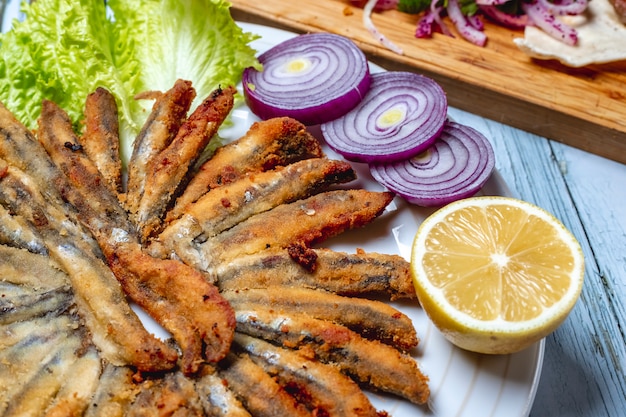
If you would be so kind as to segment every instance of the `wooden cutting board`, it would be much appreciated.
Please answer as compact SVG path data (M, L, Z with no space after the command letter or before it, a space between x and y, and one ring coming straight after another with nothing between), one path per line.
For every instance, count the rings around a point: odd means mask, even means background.
M233 19L286 29L299 33L327 31L346 36L354 40L371 61L389 70L411 70L431 77L441 84L447 94L450 105L584 150L626 164L626 61L582 68L569 68L552 61L533 60L521 52L513 42L513 38L522 36L522 32L514 31L486 22L487 47L475 46L457 36L453 38L438 34L431 39L415 39L414 34L418 17L393 10L374 14L373 20L379 30L404 51L399 55L382 46L365 28L362 22L362 9L350 6L349 0L231 0Z

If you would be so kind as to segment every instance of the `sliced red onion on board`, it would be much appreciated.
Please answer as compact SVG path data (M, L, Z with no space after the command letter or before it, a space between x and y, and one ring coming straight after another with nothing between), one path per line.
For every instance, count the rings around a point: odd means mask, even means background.
M321 132L328 145L348 160L360 162L387 162L406 159L423 151L433 143L443 128L447 115L447 98L441 86L430 78L410 72L394 71L372 74L370 88L363 100L352 110L342 117L321 125Z
M249 67L244 71L242 81L245 100L251 111L262 119L285 116L294 118L306 125L314 125L323 123L341 116L353 108L362 100L370 85L370 74L366 57L353 41L343 36L327 33L313 33L300 35L279 44L259 56L259 60L263 65L262 72Z
M472 196L477 193L489 178L495 166L495 156L492 146L485 136L471 127L448 121L438 139L429 149L418 155L403 161L385 164L370 164L370 171L375 180L411 203L422 206L441 206L456 200Z

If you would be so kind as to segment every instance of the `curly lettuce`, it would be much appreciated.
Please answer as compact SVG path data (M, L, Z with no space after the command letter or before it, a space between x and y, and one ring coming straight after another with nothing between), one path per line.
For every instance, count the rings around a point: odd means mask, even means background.
M190 80L196 89L199 101L219 86L236 85L240 80L243 69L250 66L259 67L255 51L250 46L256 35L244 32L233 20L230 14L230 3L220 0L109 0L39 0L22 4L23 20L13 22L13 28L0 36L0 101L8 108L28 127L35 128L43 98L52 100L66 110L79 130L86 96L98 87L105 87L115 95L119 110L122 153L128 155L133 141L147 116L146 107L152 105L132 98L138 93L154 90L164 91L170 88L178 78Z

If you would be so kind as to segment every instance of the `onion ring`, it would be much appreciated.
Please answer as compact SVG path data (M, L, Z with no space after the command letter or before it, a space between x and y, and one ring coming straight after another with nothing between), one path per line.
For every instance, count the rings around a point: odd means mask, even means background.
M368 63L364 54L353 41L343 36L327 33L311 33L297 36L279 44L260 55L259 60L263 67L262 72L250 67L245 70L242 79L245 100L252 113L265 120L275 117L291 117L308 126L326 122L341 116L356 106L362 99L369 88L370 78Z
M492 146L485 136L471 127L448 121L438 140L427 150L421 154L403 161L386 164L370 164L370 171L375 180L410 203L426 207L443 205L459 199L469 197L477 193L489 178L495 166L495 156Z
M447 99L442 87L430 78L410 72L394 71L372 74L370 89L359 105L342 117L321 125L321 132L328 145L348 160L360 162L389 162L408 158L421 152L427 148L436 140L444 126L447 116Z

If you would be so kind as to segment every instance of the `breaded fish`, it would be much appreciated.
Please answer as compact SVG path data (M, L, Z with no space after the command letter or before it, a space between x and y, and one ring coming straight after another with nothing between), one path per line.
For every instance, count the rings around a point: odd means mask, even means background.
M124 415L135 417L150 417L155 415L162 416L190 416L204 417L204 413L198 393L195 391L194 382L178 372L166 373L162 378L145 380L142 384L138 394Z
M281 344L285 347L296 348L314 353L312 357L323 362L334 364L358 381L379 390L400 396L416 404L425 404L429 397L428 378L422 374L416 362L412 357L376 340L368 340L344 326L292 312L278 312L270 308L262 309L258 308L250 311L238 310L236 314L238 332Z
M144 187L134 219L140 231L141 240L146 241L160 231L161 221L168 207L172 203L180 187L186 184L184 179L190 168L198 158L211 139L216 133L232 109L236 92L235 87L226 87L215 90L200 104L182 125L171 143L149 161L145 173L146 177Z
M85 130L79 138L80 143L88 157L92 160L100 172L110 190L117 195L123 191L122 182L122 165L120 153L119 124L117 105L114 96L106 89L99 86L96 91L88 95L85 104Z
M248 289L244 288L232 291L221 292L236 311L250 311L270 309L276 312L308 316L319 319L328 320L345 326L369 339L379 340L392 345L399 349L407 351L416 346L418 342L416 332L410 318L388 304L380 301L361 298L347 297L321 290L293 287L278 286L261 289Z
M261 367L255 363L246 355L239 355L231 353L223 364L219 374L225 379L230 390L235 394L250 413L256 417L312 417L311 413L303 406L299 404Z
M67 274L71 283L75 296L74 300L86 325L90 330L93 340L104 358L118 365L131 364L144 371L155 371L173 368L177 357L177 352L147 332L138 318L127 303L123 292L111 270L104 265L99 253L95 254L90 250L94 245L84 245L85 240L91 239L77 224L67 221L66 211L52 205L42 197L38 190L32 188L34 181L16 168L11 167L0 180L0 204L10 211L18 213L35 228L46 244L48 253Z
M164 93L154 94L156 98L151 111L141 130L133 143L133 148L128 165L128 177L126 197L126 207L131 213L135 214L145 190L145 183L147 179L147 168L153 159L164 149L168 146L176 135L180 127L186 118L188 111L197 94L190 81L182 80L177 80L172 88Z
M235 290L241 288L266 288L270 286L291 286L323 289L343 295L385 295L393 300L405 298L412 299L416 297L409 271L409 263L401 256L366 252L346 253L322 248L309 250L315 257L314 267L306 269L293 260L285 249L270 250L249 255L243 255L226 263L217 265L209 270L221 290Z
M267 211L277 206L298 200L327 189L332 185L352 181L356 175L348 163L321 158L311 158L272 170L253 174L249 173L236 181L211 190L194 203L189 205L184 215L167 226L158 238L158 243L164 246L165 252L171 253L191 265L195 265L195 261L192 257L194 241L199 239L205 241L247 219L253 215Z
M106 364L99 379L99 383L87 407L84 412L84 417L98 417L102 416L113 417L123 417L127 415L127 411L130 405L134 401L140 390L140 385L133 380L133 370L128 367L120 367L110 364Z
M218 361L228 353L234 330L234 320L232 308L219 294L217 288L207 282L201 273L178 261L153 258L144 252L125 212L117 200L103 183L95 166L82 152L82 148L66 145L76 143L67 114L51 102L44 102L38 132L40 141L71 184L61 192L78 212L82 222L92 233L102 249L108 264L127 294L173 335L181 350L182 369L185 374L195 373L203 361Z
M225 381L213 367L204 366L196 380L196 390L200 396L200 400L207 416L216 417L251 417L250 413L230 389Z
M232 262L241 256L262 252L274 248L279 248L306 247L323 241L347 230L364 226L382 213L393 197L392 193L361 190L334 190L317 194L309 198L278 206L268 211L253 216L207 241L198 245L200 254L197 259L204 259L205 264L197 266L205 270L215 265Z
M281 383L287 390L310 410L314 416L343 417L377 417L378 413L357 384L347 376L341 373L337 367L324 365L301 355L291 350L280 348L262 340L241 334L237 334L235 338L235 344L248 355L256 363Z
M190 204L196 201L208 191L234 181L249 172L257 172L271 170L278 166L284 166L297 161L314 157L322 157L322 151L318 141L307 131L305 126L293 119L287 118L278 118L254 123L243 137L217 149L214 155L199 168L182 194L177 200L175 206L165 218L169 222L181 216Z

